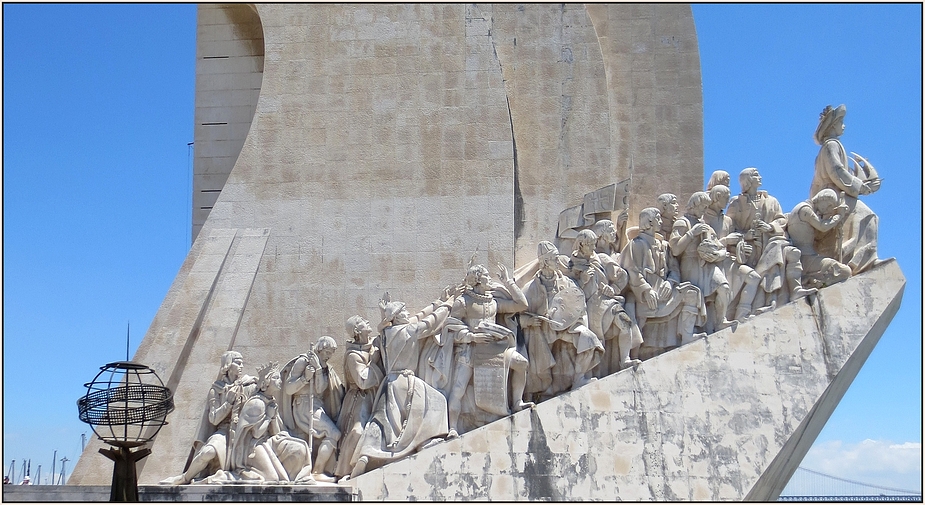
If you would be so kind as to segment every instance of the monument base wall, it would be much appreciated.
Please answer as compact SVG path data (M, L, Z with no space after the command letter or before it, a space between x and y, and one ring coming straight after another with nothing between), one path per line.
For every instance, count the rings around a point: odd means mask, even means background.
M265 485L233 485L155 486L139 486L139 499L143 502L347 502L356 500L355 494L349 486L329 485L320 484L315 486ZM102 502L109 501L111 486L37 485L23 486L6 485L3 489L3 502Z
M572 500L675 501L776 500L899 307L906 281L895 261L889 261L864 274L730 328L643 362L636 370L627 369L470 432L358 477L354 483L360 500Z

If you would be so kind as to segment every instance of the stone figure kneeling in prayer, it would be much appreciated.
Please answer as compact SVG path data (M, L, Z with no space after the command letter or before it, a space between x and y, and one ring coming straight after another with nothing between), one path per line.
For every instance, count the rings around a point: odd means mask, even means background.
M805 284L820 288L844 281L851 275L851 268L835 259L825 257L817 253L814 247L814 243L817 237L843 224L848 211L848 206L839 203L839 196L832 190L827 188L820 191L811 199L797 204L791 212L788 220L787 229L792 241L802 252L803 276Z
M337 478L348 477L353 470L350 462L370 418L376 393L384 377L382 368L379 337L371 336L373 331L370 322L358 315L353 315L346 321L346 330L351 339L347 341L344 362L344 380L347 387L337 424L342 434L340 441L339 454L334 474Z
M258 368L258 389L242 406L240 416L234 428L234 436L229 455L231 470L238 480L314 484L312 476L311 454L309 444L304 440L290 436L283 428L282 422L279 417L279 405L277 398L280 394L282 385L277 363L270 363Z

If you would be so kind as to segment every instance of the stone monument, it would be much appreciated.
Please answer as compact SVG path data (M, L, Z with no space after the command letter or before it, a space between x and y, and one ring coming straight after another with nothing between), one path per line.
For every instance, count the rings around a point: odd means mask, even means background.
M828 188L787 215L761 185L758 169L746 167L738 177L743 191L730 202L730 174L719 174L702 193L702 132L702 107L696 38L689 6L576 4L201 5L198 12L194 245L135 356L165 375L178 407L152 444L154 455L138 470L141 484L317 485L336 481L362 500L574 499L671 500L775 499L899 306L904 280L895 262L876 260L876 214L855 199L880 187L871 163L855 154L852 170L837 138L845 107L826 108L820 118L817 178L863 180L846 205ZM69 484L101 485L96 441L82 454Z

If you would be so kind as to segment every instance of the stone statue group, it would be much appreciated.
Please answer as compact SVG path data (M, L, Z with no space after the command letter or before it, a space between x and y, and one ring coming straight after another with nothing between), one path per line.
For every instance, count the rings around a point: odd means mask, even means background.
M333 338L323 335L309 351L294 358L281 368L275 362L258 367L256 378L244 374L241 353L226 351L208 398L208 420L214 431L201 441L183 474L162 481L163 485L196 482L290 482L343 481L620 370L794 300L876 265L877 216L857 197L877 191L881 182L873 166L858 154L849 158L838 138L844 131L845 106L823 110L814 138L821 146L810 191L811 197L785 215L778 201L760 188L762 180L757 168L746 168L738 175L742 193L732 198L729 173L714 171L705 191L692 194L682 214L675 194L659 195L655 206L641 210L638 227L626 229L626 211L614 221L600 220L578 232L568 256L547 240L538 244L537 259L513 274L501 264L494 280L486 267L471 261L462 284L445 288L441 296L414 315L386 292L379 302L380 320L376 329L359 314L348 318L343 380L327 364L338 346Z

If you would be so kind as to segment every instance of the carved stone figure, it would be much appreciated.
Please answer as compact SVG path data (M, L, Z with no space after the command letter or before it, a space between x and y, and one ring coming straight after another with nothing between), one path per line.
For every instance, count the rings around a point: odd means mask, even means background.
M287 482L313 484L310 446L306 441L290 436L283 428L279 415L279 406L276 398L281 392L282 385L277 363L271 363L258 368L258 389L243 405L235 427L229 455L231 469L237 480L252 481Z
M310 352L299 355L285 365L282 372L283 382L283 401L282 416L286 426L294 434L306 440L310 437L320 440L314 467L315 479L323 481L332 481L333 467L335 450L342 433L335 423L340 410L344 393L343 383L337 373L328 367L328 361L336 351L337 343L329 336L322 336Z
M237 424L240 410L245 401L256 389L257 378L241 373L243 369L243 357L238 351L227 351L222 354L220 371L217 380L213 383L208 395L207 412L208 425L201 428L201 436L194 445L196 451L186 470L180 475L162 480L159 484L168 485L187 484L204 472L206 476L215 476L214 480L224 480L224 474L229 470L228 459L228 449L230 444L231 426ZM206 437L206 443L199 442Z
M384 377L382 369L378 337L370 337L372 330L370 323L359 315L353 315L346 321L346 331L353 338L347 341L344 362L344 380L347 389L336 425L342 433L338 452L339 454L334 473L337 477L349 476L353 468L350 462L371 415L376 392Z
M844 281L852 274L850 267L831 258L824 257L815 251L814 244L816 237L842 225L848 212L848 205L840 204L838 196L833 190L827 188L820 191L811 199L797 204L791 212L788 219L787 230L794 245L798 247L802 254L801 260L804 268L803 276L804 284L820 288Z
M641 333L634 326L631 318L624 309L624 298L619 295L627 285L628 279L627 273L609 254L595 253L595 244L600 241L592 230L582 230L576 239L575 248L570 259L570 274L582 289L585 296L588 315L588 326L602 342L604 353L595 371L595 377L602 377L636 363L628 357L631 350L642 343Z
M628 218L628 211L624 211L619 214L617 224L610 220L600 220L594 223L591 229L597 237L597 242L594 247L596 253L608 255L616 261L620 252L626 243L626 225Z
M481 265L470 266L463 284L465 290L455 298L451 314L452 318L447 321L448 334L453 335L454 346L454 364L452 384L448 401L449 409L449 433L451 437L458 435L458 421L462 408L462 400L472 380L475 406L494 415L504 415L521 410L531 405L523 400L528 364L527 359L516 347L515 323L498 324L495 317L500 314L512 315L527 309L527 300L504 265L498 264L499 276L503 284L492 282L488 269ZM508 377L511 385L508 399Z
M820 120L813 138L821 147L815 162L815 171L810 189L811 197L826 188L845 193L844 202L849 211L844 224L827 233L821 233L817 236L815 249L820 254L848 264L854 275L864 271L877 263L877 240L879 221L878 216L865 204L858 199L860 195L872 194L880 188L881 181L874 167L862 157L853 152L850 160L839 138L845 130L844 119L846 108L843 104L835 108L827 106L820 115ZM855 165L852 171L849 162Z
M633 303L635 319L641 330L644 342L639 352L640 359L645 359L692 340L695 326L703 325L707 318L700 289L688 282L680 282L679 272L669 267L668 243L656 236L657 231L662 228L661 215L656 208L646 208L639 213L639 235L629 242L621 255L621 266L628 272L630 291L627 295L627 306Z
M671 235L674 223L680 215L680 209L677 196L670 193L658 195L656 208L659 210L662 222L659 229L654 230L661 234L663 240L668 240Z
M523 329L528 361L527 386L526 393L536 401L551 397L585 383L588 374L600 359L603 347L597 336L588 328L584 294L575 282L559 270L559 252L551 242L543 241L538 244L538 259L541 267L523 289L527 302L527 309L520 317L520 324Z
M711 226L717 235L718 239L730 250L721 263L724 274L730 285L732 296L730 306L727 310L727 317L742 322L751 314L753 302L761 279L760 275L747 265L740 263L736 260L736 246L741 243L742 250L746 256L751 253L751 246L742 241L742 234L734 232L732 220L725 214L724 210L728 204L731 196L730 190L727 186L719 184L714 186L709 190L710 204L704 212L703 221ZM734 306L734 314L730 314Z
M726 318L727 309L732 299L732 292L721 263L727 256L725 247L718 239L715 231L701 219L705 210L711 202L709 195L704 192L696 192L691 195L684 215L675 221L669 244L671 254L679 258L680 270L680 280L690 282L699 288L707 306L707 319L704 330L709 334L732 325Z
M804 289L802 285L802 267L799 250L791 245L785 233L786 218L777 199L771 196L765 191L758 191L762 180L757 168L746 168L740 174L739 179L743 191L730 204L727 212L733 223L734 231L742 234L744 243L751 246L751 253L745 253L744 245L738 252L740 262L752 267L762 277L761 288L756 296L754 308L778 306L814 293L815 289Z
M379 302L383 322L379 324L384 377L375 398L371 417L351 459L353 467L351 478L412 453L430 441L444 438L448 433L448 414L446 398L443 394L415 375L420 353L421 339L440 338L440 331L452 307L452 302L445 300L436 301L414 316L409 315L403 302L393 301L387 292Z
M706 190L708 192L714 187L718 185L722 185L730 188L731 182L731 177L729 173L725 171L721 170L717 170L712 173L707 185Z

